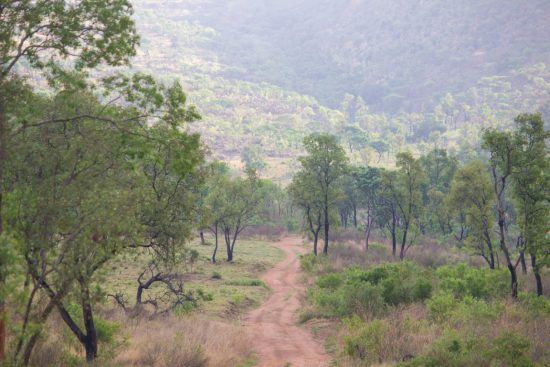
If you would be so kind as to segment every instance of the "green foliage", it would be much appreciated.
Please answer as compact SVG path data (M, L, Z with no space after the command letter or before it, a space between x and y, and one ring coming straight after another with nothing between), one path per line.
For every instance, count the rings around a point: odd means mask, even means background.
M550 316L550 300L546 297L537 296L536 294L528 293L521 292L518 298L523 305L528 310L530 317L546 317Z
M438 322L442 322L448 320L457 305L457 301L453 294L446 292L436 292L426 303L430 318Z
M438 287L442 290L453 294L456 298L461 299L467 296L473 297L479 299L490 300L494 298L502 298L508 293L508 278L505 270L495 270L476 268L471 267L465 264L450 266L444 266L437 269L435 273L438 281Z
M440 366L461 367L488 367L499 366L524 367L533 366L528 354L530 348L528 341L516 334L510 333L503 333L493 340L489 340L483 337L461 334L453 331L447 333L433 344L428 352L425 356L417 357L408 362L399 364L399 366L406 367L436 367Z
M364 365L368 366L379 363L382 359L384 351L384 338L390 327L385 320L376 320L369 322L363 322L358 316L354 316L343 320L344 327L347 332L344 341L343 351L349 356L361 360Z
M300 255L300 265L301 269L307 273L313 274L325 272L330 265L329 260L325 257L320 257L313 254L307 254L305 255Z
M416 265L409 262L381 265L368 270L362 270L358 268L350 268L341 273L329 273L318 278L316 282L316 287L310 290L309 295L313 303L328 316L346 316L354 314L364 315L373 314L379 314L385 310L387 306L393 306L401 304L406 304L427 299L430 295L432 290L431 280L426 272Z

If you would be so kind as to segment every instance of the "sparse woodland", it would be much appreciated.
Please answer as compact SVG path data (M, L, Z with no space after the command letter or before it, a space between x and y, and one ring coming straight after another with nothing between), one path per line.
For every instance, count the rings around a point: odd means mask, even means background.
M321 50L331 46L332 64L310 66L319 49L310 44L294 59L271 56L260 33L266 19L261 13L249 24L256 54L237 59L238 46L224 37L244 35L232 25L234 13L214 4L194 24L186 17L198 11L195 2L186 3L190 13L176 11L172 2L115 0L49 1L0 1L0 366L253 366L261 362L241 317L265 300L271 290L259 277L285 258L270 242L294 233L302 235L309 254L299 258L307 290L299 317L300 325L316 333L336 366L544 366L550 364L549 235L550 211L549 96L546 43L537 52L518 52L510 66L488 55L483 68L460 81L444 76L457 65L428 72L419 58L391 83L389 68L416 53L399 42L402 53L388 65L383 64L391 48L371 49L354 37L350 44L329 36ZM530 51L541 37L540 19L528 5L533 21L521 35ZM416 74L434 77L409 101L405 95ZM363 2L349 2L341 15L351 26L368 27L348 11ZM296 50L295 39L279 34L274 44ZM478 46L495 52L500 50L488 35ZM329 6L308 24L314 28L333 10ZM216 29L207 26L217 12L223 12ZM401 12L374 1L375 5L402 17ZM414 107L413 99L429 101L420 109ZM289 9L282 1L275 20ZM456 57L464 63L467 57L462 48ZM257 60L257 71L242 76ZM319 69L333 71L322 80ZM395 36L376 31L381 40ZM465 6L464 17L478 8ZM441 40L426 30L425 39ZM297 9L308 9L310 1L303 1ZM454 38L450 48L466 41ZM285 76L292 63L297 69Z

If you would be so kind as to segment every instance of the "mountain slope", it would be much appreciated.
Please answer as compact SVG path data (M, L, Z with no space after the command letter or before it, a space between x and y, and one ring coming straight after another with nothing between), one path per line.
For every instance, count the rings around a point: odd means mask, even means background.
M314 131L326 131L340 135L344 143L362 159L371 160L383 153L408 148L419 151L435 144L446 147L465 157L476 153L475 139L463 139L463 135L476 137L483 126L508 126L515 113L538 110L547 113L550 99L550 2L542 0L522 1L506 0L460 1L390 0L227 0L135 0L136 17L143 41L140 55L135 61L136 68L152 72L158 76L177 77L185 82L191 97L201 110L204 120L198 128L216 153L237 158L245 145L256 147L267 157L293 156L299 153L302 135Z

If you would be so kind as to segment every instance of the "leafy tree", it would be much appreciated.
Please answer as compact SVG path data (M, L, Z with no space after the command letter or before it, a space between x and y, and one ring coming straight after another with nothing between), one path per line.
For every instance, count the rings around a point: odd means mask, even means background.
M397 229L399 218L399 211L396 193L397 189L395 186L397 182L397 171L390 171L385 170L381 171L380 184L378 192L378 195L380 202L376 211L376 220L381 228L387 228L391 238L392 254L395 258L397 249Z
M376 213L380 206L380 199L381 171L380 169L371 167L367 167L356 170L353 174L357 187L361 196L361 200L360 202L362 207L365 211L365 249L368 250L370 235L375 223Z
M435 149L420 158L423 169L426 173L427 179L423 189L424 201L427 208L426 215L427 223L432 232L439 231L443 236L451 232L451 217L449 212L446 207L446 201L445 199L449 192L452 179L458 165L457 159L448 155L445 149Z
M154 176L146 166L155 161L161 166L166 160L148 153L144 146L152 141L157 143L156 149L164 147L162 141L173 143L172 149L183 149L180 154L160 149L170 162L170 170L185 178L201 160L198 136L189 136L177 131L186 118L195 114L193 109L185 107L185 96L177 84L167 87L158 84L148 77L136 75L132 78L115 78L122 92L115 97L124 107L101 102L79 75L66 75L58 93L51 97L34 97L40 108L32 114L18 114L12 121L12 144L9 148L5 184L8 189L6 199L6 216L12 237L21 245L17 248L28 278L33 282L22 290L27 300L21 326L16 332L18 340L14 353L15 360L27 363L45 322L54 309L58 311L62 319L85 349L87 361L95 360L98 350L98 338L94 318L93 306L99 296L95 290L96 275L110 259L129 248L144 244L139 240L146 238L162 242L169 237L182 236L170 224L147 210L155 208L155 201L165 201L165 194L143 196L142 184ZM153 182L151 191L169 186L164 170ZM157 197L145 208L135 205L152 197ZM176 216L187 210L188 206L181 206L171 213ZM39 295L47 299L47 307L40 307ZM147 221L153 217L164 224ZM154 231L162 234L155 238ZM157 249L169 249L158 245ZM148 127L153 122L156 128Z
M305 172L299 172L294 176L293 180L288 189L295 203L302 209L304 217L304 226L307 232L310 233L313 239L313 251L314 255L318 255L318 243L319 233L323 226L323 209L322 194L320 191L315 178Z
M414 158L411 153L407 152L397 154L397 160L396 164L398 168L397 175L397 182L391 186L396 204L399 210L401 233L400 259L403 260L408 249L414 243L416 232L413 233L414 237L409 235L411 230L415 231L418 230L420 220L423 210L422 193L421 188L425 179L425 175L419 160Z
M458 215L465 214L465 223L468 229L468 235L465 242L474 250L476 254L482 256L487 263L490 269L495 269L495 251L492 239L492 234L494 222L492 214L492 211L495 204L490 179L485 165L479 161L474 161L458 169L453 180L449 196L449 204L453 212Z
M219 237L223 220L228 214L226 213L227 207L225 200L225 189L229 184L229 169L225 164L218 162L213 162L209 168L209 173L206 179L204 187L206 194L205 198L200 208L200 224L201 228L207 228L212 234L214 238L214 249L210 260L215 264L219 243Z
M24 61L31 67L41 69L47 66L53 66L56 60L70 58L74 65L80 68L97 66L102 63L113 65L125 64L135 53L135 47L138 41L134 24L131 18L132 8L128 0L102 0L93 2L83 1L9 1L0 3L0 237L4 232L4 210L3 205L5 193L4 177L5 173L4 165L8 158L8 146L11 142L11 127L9 123L10 113L13 109L10 105L23 86L14 73L16 67ZM5 344L5 331L4 316L0 316L0 360L4 358ZM0 315L3 315L4 300L0 298ZM2 285L5 279L0 279Z
M251 225L254 219L258 216L260 203L263 198L262 196L261 183L254 170L247 170L245 179L238 177L225 182L226 186L223 189L222 203L221 211L225 214L219 223L225 240L227 256L227 262L233 261L234 249L238 237L247 226Z
M190 254L185 244L190 238L195 225L194 214L198 194L196 188L200 186L203 177L199 168L203 161L203 153L198 134L189 135L180 131L177 126L155 126L150 129L146 139L139 137L139 141L132 143L137 154L137 162L140 166L144 184L140 194L142 196L139 217L139 222L144 228L142 240L132 246L138 249L144 249L152 258L137 279L136 302L135 311L140 311L145 303L152 305L157 313L161 307L159 299L149 297L147 301L143 301L143 292L158 284L165 285L166 291L162 298L163 304L170 303L169 307L159 311L164 313L188 301L195 302L191 292L184 292L183 284L174 270L178 264L186 261ZM126 303L119 292L114 298L126 309ZM188 118L186 122L192 122L194 118Z
M354 227L357 228L357 217L360 197L359 196L359 192L356 181L353 176L356 170L354 169L344 175L340 181L341 191L341 197L337 204L340 215L341 224L345 227L349 226L347 221L351 218Z
M302 166L302 172L313 178L321 196L323 215L324 241L323 253L327 255L329 244L330 218L330 211L337 202L338 194L338 189L337 181L346 173L348 160L343 149L338 143L335 136L324 134L314 134L307 136L304 140L304 145L307 155L298 159Z
M516 127L514 137L517 153L512 176L514 196L518 213L518 222L524 247L530 255L532 268L536 280L537 292L539 296L543 294L542 279L540 269L548 264L548 251L547 247L548 241L547 227L550 219L549 193L550 187L550 159L545 141L550 135L544 128L544 124L540 114L522 114L515 119Z
M506 204L506 191L509 186L509 181L513 172L514 166L517 162L513 136L511 132L502 132L491 129L487 129L483 135L483 148L489 151L490 155L490 167L493 189L493 194L496 206L496 214L498 227L499 241L500 248L504 255L507 267L510 273L511 294L513 298L517 298L518 290L518 283L516 270L520 259L514 262L512 258L513 255L510 247L507 243L506 232L506 224L509 208Z

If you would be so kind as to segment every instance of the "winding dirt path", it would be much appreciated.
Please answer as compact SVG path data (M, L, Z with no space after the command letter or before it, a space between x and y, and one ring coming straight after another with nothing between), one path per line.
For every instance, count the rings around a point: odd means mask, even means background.
M297 316L300 305L300 297L304 292L304 287L300 282L298 278L300 272L298 255L307 251L301 244L301 238L291 237L273 244L285 252L286 258L262 276L262 280L271 288L272 292L268 299L258 308L249 313L244 322L252 336L255 350L259 356L259 362L257 367L326 367L330 359L322 347L307 330L297 326Z

